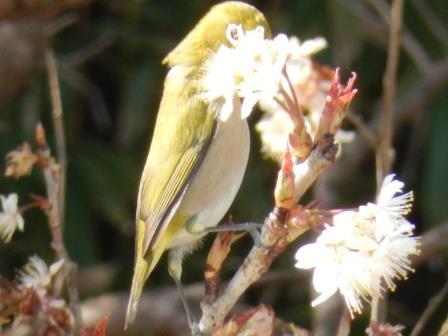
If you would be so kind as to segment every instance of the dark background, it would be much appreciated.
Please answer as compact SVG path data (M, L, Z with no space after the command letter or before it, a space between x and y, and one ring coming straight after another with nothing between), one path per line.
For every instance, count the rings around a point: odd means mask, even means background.
M51 3L40 11L6 13L0 22L0 115L0 151L3 155L25 141L32 143L36 121L42 121L52 142L51 109L42 50L48 44L52 45L58 59L68 156L65 237L70 256L79 264L81 276L90 277L106 268L109 276L96 287L80 284L82 298L129 289L133 266L135 201L139 179L150 141L165 73L161 60L216 1L123 1L117 0L79 1L55 9ZM414 3L425 3L442 22L448 22L448 8L445 0L419 1L406 1L404 19L407 32L415 38L431 61L420 70L406 51L400 53L397 96L400 102L413 108L399 124L395 134L396 159L393 171L406 182L406 188L414 190L416 201L411 217L420 234L445 223L448 213L446 199L448 192L448 111L447 70L445 78L432 87L423 86L437 61L447 60L448 42L435 35ZM358 72L358 92L350 109L368 122L377 118L382 91L382 78L385 67L387 32L380 16L364 1L265 0L253 2L267 17L274 33L296 35L302 40L323 35L330 46L317 56L317 60L332 67L340 66L345 77L352 71ZM252 132L251 158L242 187L229 213L236 222L262 221L272 206L272 190L276 175L276 164L262 159L257 133ZM412 326L433 294L437 292L446 279L446 255L436 254L391 295L390 320ZM0 242L0 274L11 278L33 253L50 262L54 257L49 244L50 236L43 214L35 210L25 214L25 233L16 233L8 246ZM280 317L306 327L310 326L308 283L280 280L279 284L271 283L249 291L245 298L251 305L261 301L273 306ZM369 149L356 164L346 168L350 173L333 180L332 193L338 195L333 207L354 206L374 198L374 154ZM30 201L29 193L45 194L40 171L35 170L30 177L20 179L0 178L0 193L18 192L20 206ZM202 249L186 259L183 278L186 284L200 281L206 253L211 241L209 236ZM223 276L228 279L253 242L247 238L238 243L227 263ZM293 244L273 266L273 270L295 274L293 255L299 244ZM148 289L173 286L163 260L151 277ZM76 21L49 37L41 30L68 18L75 14ZM4 25L11 25L16 35L10 40L5 39ZM252 114L252 127L261 114ZM367 315L356 324L363 328ZM308 234L302 241L312 238ZM354 128L347 122L347 129Z

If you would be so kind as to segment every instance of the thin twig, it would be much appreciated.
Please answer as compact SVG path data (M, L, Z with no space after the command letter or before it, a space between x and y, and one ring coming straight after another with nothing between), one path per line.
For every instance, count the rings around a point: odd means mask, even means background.
M57 204L59 208L59 222L63 228L64 222L65 189L66 171L66 153L65 136L63 124L63 114L61 98L58 80L57 67L55 57L52 49L47 49L45 52L45 59L48 73L50 94L51 95L53 124L55 132L57 158L60 168L60 182L59 180L60 187L58 193L58 200Z
M419 0L411 0L417 12L424 20L428 27L437 38L442 43L446 46L448 42L448 31L439 19L425 1Z
M282 87L281 87L279 91L279 92L284 99L287 107L286 111L297 126L301 128L305 126L304 125L303 114L301 114L300 107L294 103L293 98L290 97L286 90Z
M283 109L285 113L288 113L288 108L279 98L275 97L273 98L276 103Z
M86 98L91 110L95 124L102 130L110 129L112 124L109 111L104 98L99 88L88 78L74 67L67 66L63 63L60 63L60 76L63 81L77 90Z
M410 336L416 336L435 335L436 331L437 333L446 319L448 312L448 283L446 283L440 292L434 297L430 300L428 305L415 326Z
M69 297L71 307L75 320L75 330L78 330L82 325L77 284L77 265L72 262L65 247L63 236L63 224L64 213L66 157L65 139L62 116L62 108L55 57L51 49L45 51L45 57L49 79L49 85L53 111L52 110L55 133L58 163L56 163L52 160L47 143L41 144L45 148L42 148L43 154L47 156L49 164L43 167L43 171L47 190L47 195L50 206L46 212L49 220L49 225L52 237L52 246L59 258L64 260L64 270L63 274L67 283Z
M413 57L420 70L424 72L427 71L429 63L429 56L421 45L413 35L408 31L404 25L402 25L400 33L400 39L402 43L404 49L409 50L409 54L414 56ZM382 18L385 23L389 26L389 30L391 30L391 20L394 20L389 14L392 10L388 3L384 0L367 0Z
M400 37L402 25L403 0L394 0L390 12L390 28L388 54L386 68L383 79L383 94L382 111L378 138L379 140L376 156L376 168L377 188L379 189L384 178L388 173L392 167L393 159L392 151L393 127L395 101L396 81L399 55ZM386 304L384 299L382 304L380 298L377 296L372 298L371 322L382 323L384 318ZM370 1L375 3L377 1Z
M357 115L349 111L346 116L346 119L352 124L356 127L360 134L367 142L369 146L372 150L376 150L378 142L377 139L376 134L370 130L364 121Z
M283 75L287 82L289 90L290 90L292 98L294 104L298 110L298 112L302 115L299 103L295 89L291 81L287 72L286 66L285 66L282 71Z
M414 268L426 262L432 257L443 254L444 252L448 250L448 220L435 226L430 230L424 233L421 239L421 253L417 255L412 258L412 264Z
M109 33L105 33L97 38L96 40L92 41L85 46L81 49L72 54L65 56L62 61L68 66L77 67L85 63L89 60L93 58L104 51L104 50L108 48L114 43L115 39L113 35Z
M397 73L399 54L399 41L402 24L402 20L403 0L394 0L392 6L390 15L391 15L390 35L389 39L388 54L386 68L383 78L383 93L382 110L379 131L380 133L378 137L380 139L377 152L377 186L380 186L385 175L390 171L393 161L391 152L392 150L393 123Z
M71 308L75 319L75 331L82 325L79 302L79 297L77 285L77 265L72 262L65 247L63 236L62 228L59 221L60 216L57 204L59 199L60 179L59 169L58 169L57 165L49 165L43 169L44 177L47 190L47 195L50 206L46 212L49 222L49 226L52 237L52 241L51 245L59 259L64 259L64 270L63 274L66 280L67 284Z
M373 38L377 41L386 44L387 40L384 38L386 30L385 23L389 25L388 14L384 18L383 12L388 13L389 11L389 6L383 2L384 6L377 6L374 8L381 8L380 16L384 19L384 24L379 21L361 1L353 0L341 0L340 3L345 6L353 13L359 17L362 23L362 27L368 37ZM403 49L411 58L421 73L425 73L428 69L430 67L431 61L425 50L409 31L404 31L400 38ZM375 0L370 0L368 1L372 2Z

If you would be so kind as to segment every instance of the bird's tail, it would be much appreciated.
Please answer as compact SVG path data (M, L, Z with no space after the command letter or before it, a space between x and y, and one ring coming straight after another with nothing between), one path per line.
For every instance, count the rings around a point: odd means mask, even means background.
M138 245L136 257L134 272L129 300L127 308L125 323L125 329L133 322L136 316L138 305L139 300L145 283L151 273L160 259L161 256L165 249L164 246L160 246L160 244L158 244L157 248L153 249L144 256Z

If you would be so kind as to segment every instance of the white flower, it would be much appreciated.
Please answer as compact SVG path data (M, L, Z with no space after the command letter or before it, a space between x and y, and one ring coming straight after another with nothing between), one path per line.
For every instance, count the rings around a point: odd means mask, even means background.
M233 111L241 112L241 118L246 118L251 112L255 104L261 99L271 98L278 93L283 77L282 71L289 55L288 40L282 33L272 40L264 38L264 29L260 26L251 31L244 31L240 25L228 24L226 35L231 47L223 45L211 56L204 69L204 91L203 98L211 103L221 104L219 118L225 121ZM239 99L243 100L242 105Z
M291 56L287 63L288 76L289 76L293 84L303 83L309 79L313 71L313 66L311 56L319 52L327 46L326 39L319 37L313 39L307 40L302 43L300 41L297 37L293 36L288 40L288 49L290 50Z
M47 290L51 285L52 281L52 277L58 273L62 268L64 261L65 260L61 259L54 263L49 267L47 265L41 258L36 255L29 257L29 262L18 273L18 278L20 286L28 288L33 288L38 295L42 297L46 295Z
M338 291L344 296L347 305L352 315L362 311L364 301L368 301L373 297L381 297L386 288L395 289L394 279L406 279L408 272L412 271L409 256L419 254L419 243L418 238L412 236L414 227L403 216L409 213L412 200L412 192L402 193L403 183L393 179L395 175L390 175L385 178L376 203L369 203L364 206L360 206L357 211L343 211L333 217L333 225L327 225L315 243L305 245L298 250L295 256L297 262L296 267L306 269L314 268L313 281L314 288L320 295L312 302L313 306L320 304Z
M18 209L18 195L14 193L7 196L0 195L0 198L3 210L0 214L0 235L6 244L11 240L13 233L17 230L23 231L24 227L24 220L21 214Z
M280 162L287 149L289 136L288 135L293 131L295 126L288 114L283 111L278 109L277 113L266 113L263 117L256 125L256 130L260 133L262 146L261 150L263 154L279 162Z
M313 62L311 56L326 47L326 40L320 37L302 42L296 37L290 37L284 49L288 51L288 57L285 64L285 68L289 79L293 87L300 106L304 114L307 132L313 137L317 131L319 121L326 102L327 94L331 86L331 71L325 68L316 66ZM262 152L266 155L280 162L283 155L286 151L289 135L294 128L294 123L284 110L273 98L273 96L265 96L260 101L260 107L264 114L261 120L257 123L256 128L261 135L262 147ZM291 94L288 84L282 86L290 96Z

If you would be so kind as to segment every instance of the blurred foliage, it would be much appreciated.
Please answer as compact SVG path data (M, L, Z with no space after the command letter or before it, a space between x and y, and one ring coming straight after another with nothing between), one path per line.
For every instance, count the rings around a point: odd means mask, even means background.
M161 93L165 71L160 60L180 40L215 1L197 0L147 1L98 0L78 9L75 22L53 35L42 37L43 45L51 40L59 62L68 154L65 236L70 255L82 268L90 265L112 263L119 271L113 282L115 290L128 290L132 271L134 246L133 227L136 194L141 171L147 152ZM362 20L343 1L283 0L264 0L253 2L268 17L274 32L283 32L304 39L319 36L327 38L330 47L317 58L320 62L334 66L342 66L345 74L352 70L358 73L359 94L352 105L353 110L367 120L371 119L381 96L381 83L386 54L384 44L366 38L361 28ZM395 171L415 192L417 200L412 216L421 232L439 224L447 219L448 173L447 139L448 125L448 91L445 87L417 125L408 124L399 134ZM5 154L25 141L32 141L35 122L42 120L52 141L52 131L46 73L40 47L33 46L30 59L23 58L20 70L9 71L0 86L15 83L13 90L0 98L0 153ZM276 165L261 158L257 135L252 131L251 158L242 188L230 211L235 221L262 220L272 205L272 189L276 174ZM25 214L26 231L15 235L10 245L0 244L0 273L9 276L33 253L50 258L49 235L44 216L36 210ZM391 305L392 315L410 326L443 281L444 260L422 269L392 296L406 303L402 305ZM257 288L247 294L250 303L255 304L267 297L281 318L310 326L307 284L292 284L284 287L268 287L269 295ZM447 45L439 42L430 32L418 12L407 1L405 15L406 26L418 39L432 57L439 57L447 52ZM340 191L351 196L342 203L355 205L362 199L373 199L373 155L362 165L366 168ZM41 177L36 170L31 176L17 181L0 178L0 193L19 192L21 205L30 202L29 193L45 194ZM200 281L207 247L187 258L184 274L185 282ZM403 92L418 76L415 66L406 53L401 54L398 92ZM252 242L247 238L238 243L228 262L224 277L237 267ZM151 287L172 285L162 262L151 279ZM448 22L446 0L426 1L443 22ZM292 270L293 246L272 267L276 270ZM30 37L26 32L21 35L26 42ZM47 25L49 21L39 19L37 23ZM5 54L0 49L0 62ZM252 116L252 125L259 116ZM11 43L23 43L18 38ZM210 238L203 245L209 246Z

